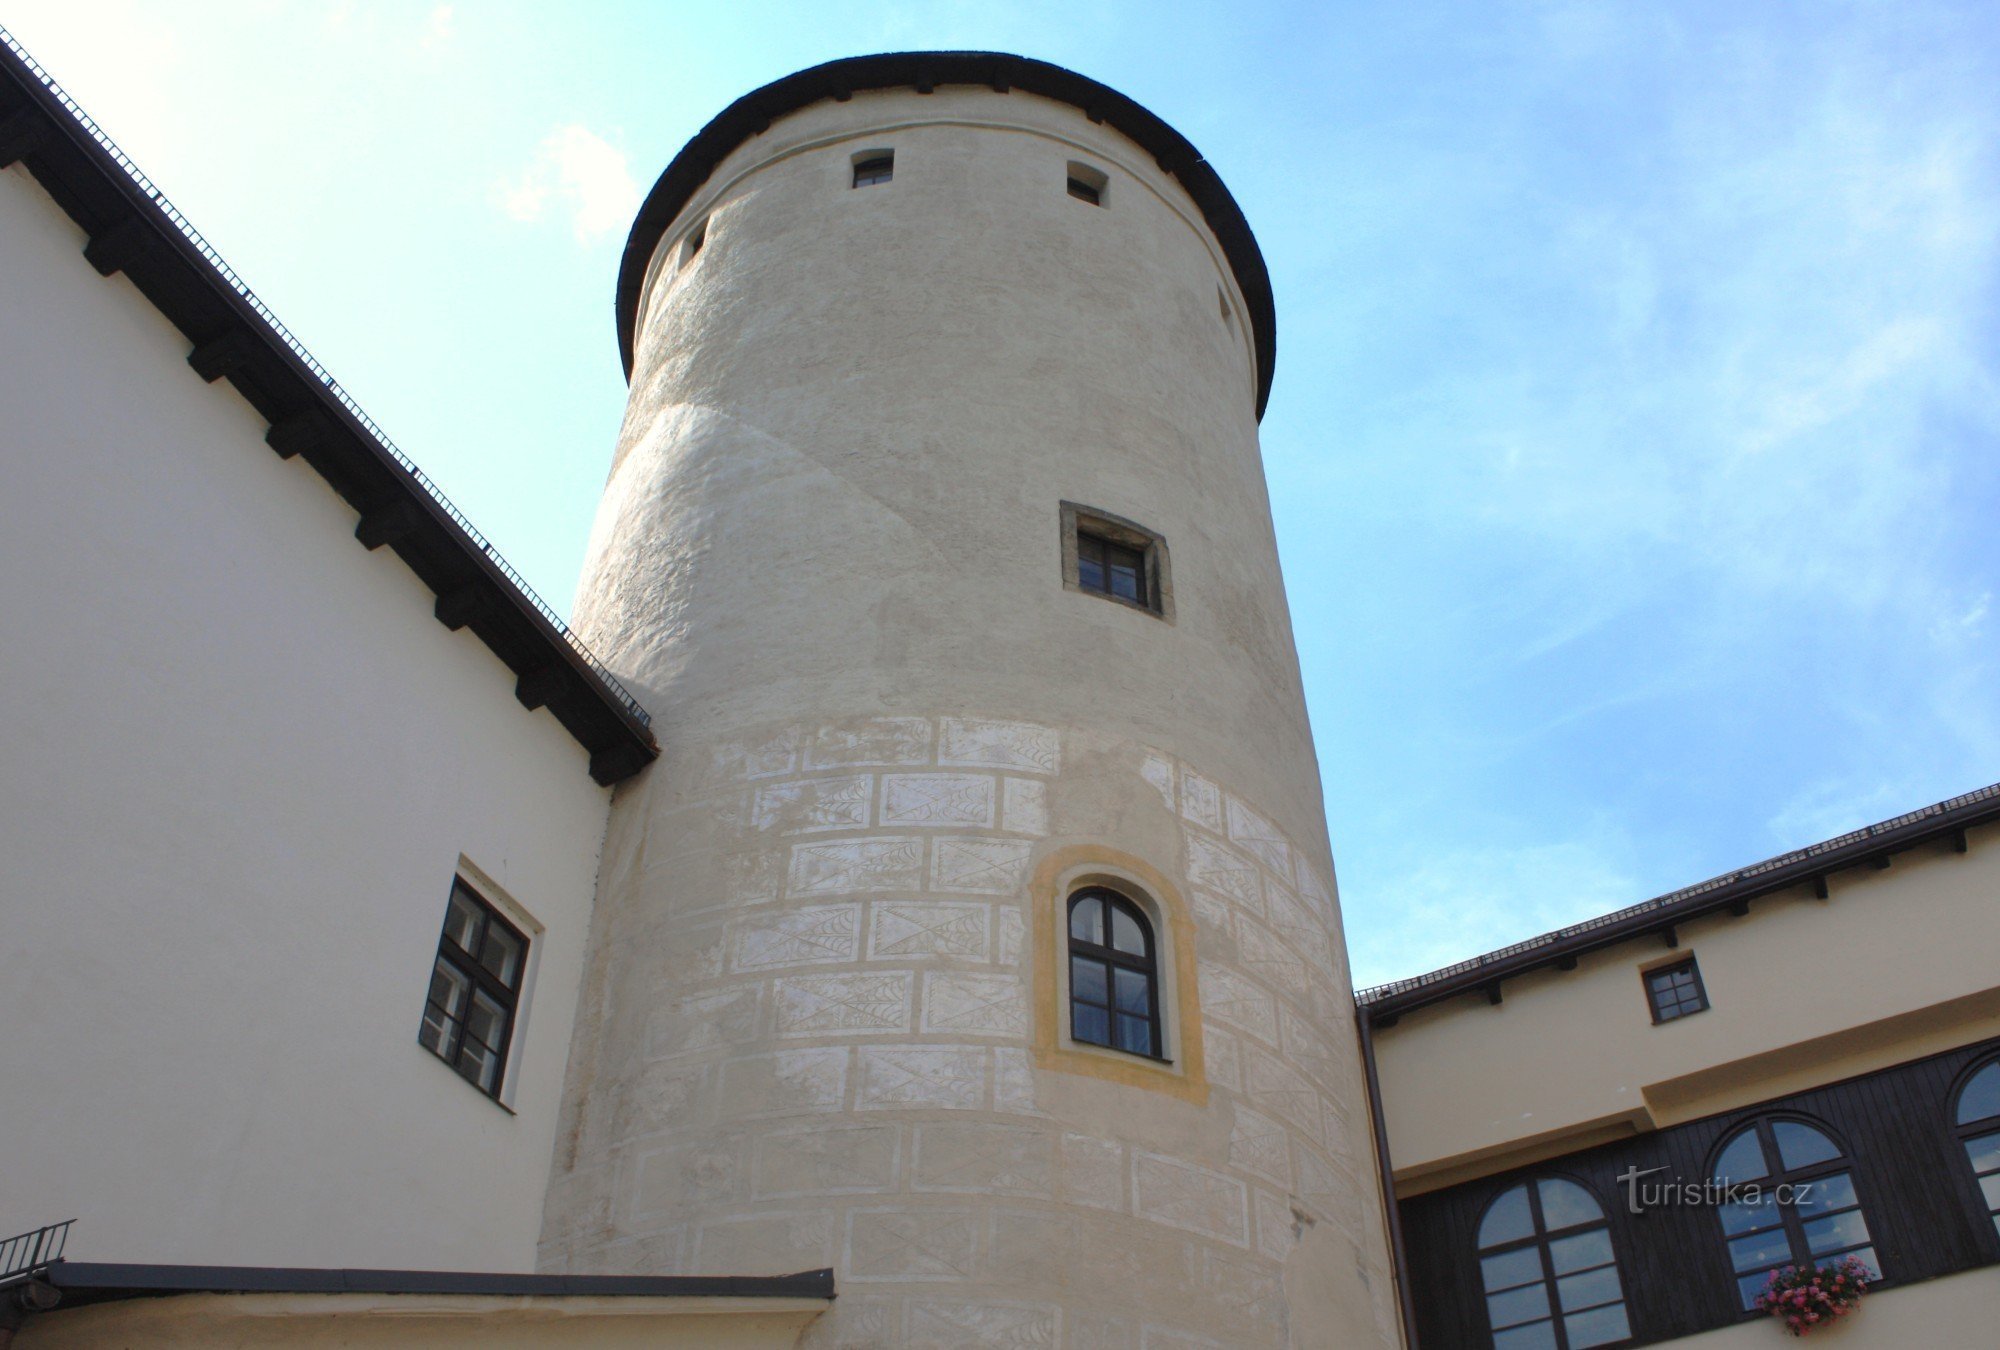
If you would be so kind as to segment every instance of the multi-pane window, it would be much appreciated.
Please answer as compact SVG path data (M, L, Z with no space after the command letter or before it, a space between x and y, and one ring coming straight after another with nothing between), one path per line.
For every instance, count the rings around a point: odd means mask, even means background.
M1084 589L1106 594L1148 608L1145 560L1143 551L1117 543L1098 535L1079 530L1077 540L1078 584Z
M1076 1042L1103 1046L1151 1058L1164 1058L1159 1001L1158 955L1150 923L1131 900L1099 887L1078 892L1069 904L1071 1035Z
M1644 977L1654 1023L1663 1023L1705 1010L1709 1006L1695 959L1691 954L1684 960L1644 972Z
M453 884L418 1040L481 1090L497 1098L501 1090L528 946L527 938L488 904L461 878Z
M1958 1096L1954 1119L1985 1209L2000 1230L2000 1060L1984 1064L1965 1084Z
M1792 1265L1835 1264L1851 1256L1861 1261L1878 1280L1881 1274L1865 1215L1854 1183L1852 1165L1834 1140L1820 1128L1799 1120L1779 1117L1756 1120L1733 1135L1719 1153L1713 1174L1716 1182L1734 1196L1718 1212L1741 1307L1752 1308L1775 1270Z
M852 187L857 188L885 184L892 181L894 162L893 152L869 153L853 162Z
M1170 623L1174 617L1173 591L1167 545L1163 536L1136 522L1064 500L1060 505L1063 581L1066 588L1106 598L1149 613Z
M1588 1350L1629 1340L1631 1332L1605 1215L1594 1197L1577 1183L1559 1178L1545 1178L1506 1190L1488 1207L1478 1232L1480 1274L1493 1350Z

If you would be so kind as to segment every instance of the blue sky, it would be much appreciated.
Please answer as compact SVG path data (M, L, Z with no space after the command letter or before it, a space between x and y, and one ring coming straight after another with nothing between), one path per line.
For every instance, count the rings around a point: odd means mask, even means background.
M1469 3L1460 5L816 4L51 3L9 0L0 16L546 596L566 610L623 403L611 308L616 260L636 198L688 136L739 93L809 63L868 50L1002 48L1068 65L1127 92L1176 125L1215 163L1258 232L1278 293L1280 359L1263 437L1358 983L1416 973L2000 778L2000 317L2000 30L1990 3Z

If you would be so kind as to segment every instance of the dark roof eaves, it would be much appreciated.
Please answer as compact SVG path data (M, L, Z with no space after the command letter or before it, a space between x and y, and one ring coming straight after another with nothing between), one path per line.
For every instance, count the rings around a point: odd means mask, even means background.
M86 1263L64 1261L49 1266L42 1280L64 1292L63 1306L202 1293L365 1294L566 1297L832 1299L835 1292L831 1268L777 1276L617 1276L390 1270Z
M2000 819L2000 783L1749 866L1640 904L1423 975L1355 992L1358 1011L1379 1025L1414 1010L1464 994L1487 989L1503 981L1580 955L1667 930L1691 920Z
M607 786L637 773L659 755L646 710L588 651L430 481L393 445L172 208L1 27L0 72L25 102L0 105L0 118L27 113L39 117L42 128L20 158L91 241L87 256L106 275L123 270L147 299L194 344L193 365L208 347L216 364L196 367L205 379L226 378L273 426L274 449L281 420L312 427L312 439L279 452L299 455L363 516L393 526L393 535L368 545L388 544L441 598L455 590L465 615L450 626L467 626L520 677L516 695L531 708L545 705L591 756L591 776Z
M615 305L621 357L628 379L633 367L637 307L651 258L665 232L726 155L780 118L824 99L866 90L922 85L982 85L1000 90L1016 89L1070 104L1115 128L1153 155L1163 171L1177 178L1202 213L1229 262L1247 306L1257 361L1256 415L1262 419L1275 371L1275 303L1268 271L1246 217L1214 169L1185 137L1136 101L1085 76L1050 63L998 52L899 52L845 58L798 71L740 97L693 136L652 186L636 217L620 265Z

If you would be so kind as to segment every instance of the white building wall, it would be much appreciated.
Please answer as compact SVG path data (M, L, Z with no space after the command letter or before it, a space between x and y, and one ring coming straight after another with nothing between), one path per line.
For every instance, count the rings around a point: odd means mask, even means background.
M0 174L0 752L0 1232L76 1217L70 1256L112 1261L527 1270L532 1267L608 794L588 779L585 753L548 713L522 710L509 671L468 632L450 633L432 618L432 595L388 549L368 554L351 537L356 516L302 461L283 462L263 444L264 421L225 384L205 386L184 363L189 344L122 278L100 279L79 255L83 237L19 167ZM417 1045L416 1034L451 880L463 854L543 926L513 1060L510 1114Z

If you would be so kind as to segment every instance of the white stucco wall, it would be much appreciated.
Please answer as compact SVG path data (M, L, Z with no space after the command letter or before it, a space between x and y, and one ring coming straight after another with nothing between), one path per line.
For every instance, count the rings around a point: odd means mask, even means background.
M607 797L587 776L585 755L548 713L522 710L509 671L469 633L450 633L432 618L432 596L388 549L368 554L352 539L355 515L302 461L283 462L263 444L264 421L225 384L205 386L184 363L188 345L124 278L100 279L80 256L81 235L18 166L0 175L0 682L0 1215L0 1233L76 1217L69 1255L90 1260L526 1270L532 1266ZM545 926L514 1062L516 1115L499 1109L415 1042L451 878L463 853Z
M576 611L590 641L658 710L669 765L619 794L607 843L586 1002L603 1015L580 1026L548 1214L546 1269L763 1273L833 1264L842 1296L804 1340L812 1347L1380 1347L1395 1343L1395 1318L1317 776L1259 458L1253 368L1234 279L1194 205L1143 151L1077 109L1027 94L948 86L864 94L800 109L727 156L666 236L642 320L628 412ZM1182 898L1185 1034L1166 1070L1062 1055L1058 878L1097 865ZM1160 532L1172 553L1173 623L1063 587L1058 508L1067 499ZM1071 159L1110 174L1102 209L1065 194ZM893 182L852 189L853 155L893 147ZM705 244L684 266L682 240L706 218Z

